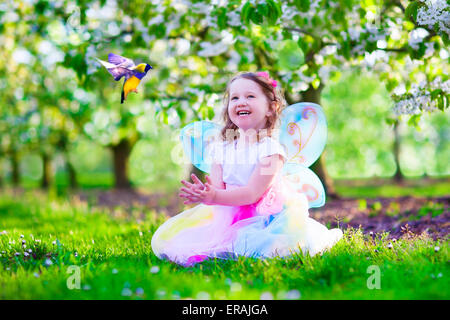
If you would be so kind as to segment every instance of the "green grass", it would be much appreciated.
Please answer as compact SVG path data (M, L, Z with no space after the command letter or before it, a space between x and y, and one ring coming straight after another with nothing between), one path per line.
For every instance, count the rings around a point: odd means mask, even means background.
M374 181L374 179L344 180L335 180L335 187L338 194L344 197L353 197L357 198L362 197L366 198L385 197L400 197L405 196L428 197L433 197L446 196L450 195L450 178L432 179L428 180L408 178L403 185L396 184L388 179L382 179L378 181Z
M437 177L428 179L416 178L406 178L404 184L398 185L388 178L380 178L344 180L338 179L334 180L335 187L338 194L344 197L362 198L389 197L414 196L419 197L429 197L448 196L450 193L450 177ZM78 174L78 182L81 189L109 189L113 187L114 183L114 178L112 172L91 172ZM175 192L179 187L179 178L174 179L165 179L157 183L145 185L135 184L136 187L142 187L151 190L157 190L163 192ZM54 182L54 186L61 194L68 187L67 175L63 172L59 172L55 175ZM34 180L27 177L22 177L21 186L27 189L34 189L40 187L40 180ZM9 181L5 181L9 187Z
M77 179L78 184L84 189L90 189L94 188L103 189L108 189L114 186L114 175L110 172L90 172L86 173L78 174ZM68 187L68 178L66 172L59 172L55 175L53 183L55 188L59 189L63 189ZM20 185L24 188L29 189L34 189L40 187L41 179L31 179L28 177L22 177Z
M358 229L345 230L345 237L328 252L312 257L300 253L286 259L274 259L262 260L242 258L236 261L211 260L190 268L184 268L168 262L159 260L152 252L150 245L152 234L165 218L152 211L137 207L128 212L119 207L112 212L106 212L73 199L69 201L33 191L27 191L20 195L5 190L0 197L0 299L241 299L258 299L262 297L314 299L450 299L448 240L434 241L428 237L402 238L388 246L387 234L372 237L365 235ZM381 272L380 289L369 289L367 283L370 276L367 269L374 264ZM70 266L80 267L80 288L68 289L74 274ZM24 253L30 248L32 252L25 258ZM24 239L26 248L21 247Z
M99 189L106 190L114 187L114 176L112 172L105 171L107 172L85 172L77 174L77 183L81 189ZM145 188L153 191L166 192L170 192L178 188L180 179L176 178L166 178L159 181L146 184L131 180L132 185L135 187ZM65 172L57 172L54 177L52 183L52 187L56 189L60 194L65 193L69 183L67 175ZM41 183L41 179L33 179L25 176L21 178L20 185L22 187L29 190L39 188ZM12 187L10 181L5 181L8 187Z

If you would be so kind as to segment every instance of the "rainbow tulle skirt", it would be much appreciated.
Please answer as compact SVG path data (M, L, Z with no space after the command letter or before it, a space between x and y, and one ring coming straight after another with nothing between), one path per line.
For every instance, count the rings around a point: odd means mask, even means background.
M151 244L154 252L159 258L169 260L184 266L190 266L209 258L235 259L239 256L255 257L257 258L284 257L300 251L314 255L331 247L342 238L342 231L338 229L328 229L320 223L309 217L308 210L308 201L305 195L294 192L290 189L289 182L283 178L269 188L257 203L249 205L235 207L231 206L209 205L200 204L194 207L184 211L169 219L159 227L153 236Z

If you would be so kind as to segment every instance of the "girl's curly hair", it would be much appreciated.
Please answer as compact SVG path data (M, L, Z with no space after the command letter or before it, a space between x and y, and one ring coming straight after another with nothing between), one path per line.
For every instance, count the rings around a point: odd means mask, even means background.
M282 109L286 106L286 102L283 93L280 88L274 80L269 78L267 72L260 72L256 73L250 72L241 72L234 76L227 85L225 93L223 98L224 108L222 115L225 124L221 131L221 136L224 141L230 140L230 135L226 134L231 130L235 133L231 136L233 140L239 137L238 128L231 120L228 114L228 108L230 97L230 86L232 82L238 79L246 79L251 80L258 84L269 101L269 107L272 112L271 116L267 117L267 127L264 129L268 136L271 136L273 129L278 125ZM258 142L262 137L258 132Z

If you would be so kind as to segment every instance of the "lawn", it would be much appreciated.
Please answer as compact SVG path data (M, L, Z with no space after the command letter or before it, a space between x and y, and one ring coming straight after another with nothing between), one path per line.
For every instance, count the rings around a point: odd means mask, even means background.
M112 210L90 205L76 198L59 198L53 195L30 190L21 193L5 190L0 193L0 299L245 299L450 299L448 237L435 240L425 235L406 235L394 240L386 233L368 234L359 229L349 228L344 230L344 238L328 252L313 257L298 253L287 259L272 259L262 260L242 258L236 261L211 260L190 268L184 268L168 262L159 260L152 252L150 245L152 234L166 217L153 210L137 206L128 209L118 206Z

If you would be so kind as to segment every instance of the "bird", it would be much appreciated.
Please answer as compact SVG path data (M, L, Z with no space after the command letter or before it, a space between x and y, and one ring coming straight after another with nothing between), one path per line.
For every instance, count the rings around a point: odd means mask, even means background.
M114 78L115 81L119 81L124 76L124 82L122 87L121 96L121 105L126 100L127 96L131 91L137 93L137 87L142 79L146 76L148 71L154 67L146 63L142 63L137 65L130 59L113 53L108 53L108 62L96 58L107 70Z

